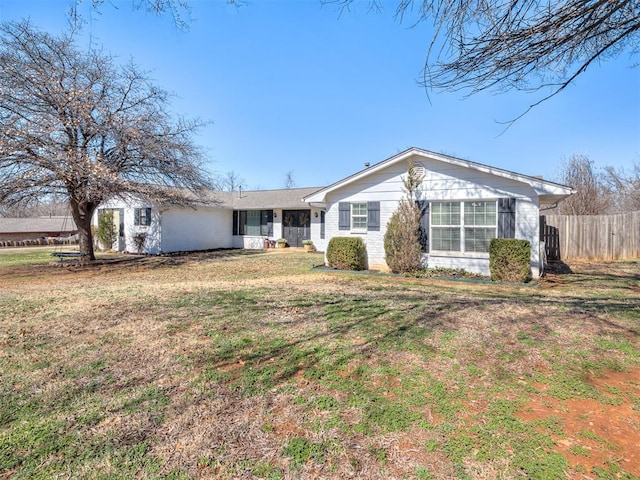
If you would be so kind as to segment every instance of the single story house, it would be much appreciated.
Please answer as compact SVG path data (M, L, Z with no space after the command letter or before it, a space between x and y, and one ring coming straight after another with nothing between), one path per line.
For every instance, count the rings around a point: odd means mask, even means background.
M387 223L405 194L402 181L412 164L423 178L418 198L422 211L422 238L425 266L462 269L489 275L489 240L495 237L526 239L531 243L531 272L538 277L542 267L539 218L541 206L555 204L573 193L570 187L514 172L416 148L411 148L325 187L229 192L212 191L202 203L193 208L154 204L135 196L112 200L102 205L99 211L112 210L120 234L114 248L121 251L137 252L135 237L143 236L143 252L152 254L225 248L263 249L267 240L286 238L290 246L298 247L309 238L320 251L325 251L330 239L337 236L360 236L366 244L369 268L387 269L383 241Z
M153 254L227 248L263 249L267 240L272 242L280 238L286 238L290 247L301 247L304 240L320 238L323 234L322 208L312 207L302 201L303 197L317 191L319 187L271 190L241 191L235 192L211 191L199 205L192 207L153 204L140 197L132 195L125 198L115 198L101 205L93 221L97 226L97 217L101 211L112 210L119 237L113 246L116 251L137 252L136 236L144 237L143 252Z
M406 176L411 164L423 178L418 199L423 212L422 227L424 262L427 267L462 268L468 271L489 275L489 240L494 237L526 239L531 243L531 272L534 277L540 274L542 261L539 226L540 206L554 204L574 193L570 187L514 172L416 148L411 148L304 197L304 201L313 206L325 210L325 238L314 240L318 250L324 250L329 240L337 236L360 236L366 244L369 268L386 268L383 240L387 224L404 194L402 178Z
M34 217L14 218L0 217L0 241L9 242L33 240L44 240L49 238L68 237L77 234L77 228L71 216L45 216L43 217Z

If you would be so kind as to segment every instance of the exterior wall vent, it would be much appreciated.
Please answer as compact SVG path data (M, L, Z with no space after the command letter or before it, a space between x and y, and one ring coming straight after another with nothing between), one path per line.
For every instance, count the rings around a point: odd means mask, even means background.
M420 176L424 176L426 173L426 171L423 165L421 164L414 164L413 167L416 174Z

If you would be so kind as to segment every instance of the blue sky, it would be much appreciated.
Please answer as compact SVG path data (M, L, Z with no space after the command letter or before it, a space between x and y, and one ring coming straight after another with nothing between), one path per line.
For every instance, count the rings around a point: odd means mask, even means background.
M640 159L640 68L631 68L638 59L624 54L616 60L593 66L564 92L537 107L505 131L502 123L517 116L539 97L517 91L505 94L483 93L467 98L461 93L426 92L418 83L431 37L431 26L400 23L392 17L395 1L385 0L386 12L369 13L366 0L340 16L334 7L323 6L320 0L249 0L245 6L235 7L220 1L191 0L193 21L187 31L178 30L169 18L131 10L132 1L108 0L99 12L92 11L88 0L80 4L86 20L82 47L100 47L126 61L131 59L150 74L158 85L177 95L171 106L176 113L212 121L195 139L206 150L211 173L234 171L246 180L247 188L281 188L290 170L297 186L324 186L362 169L365 162L375 163L410 147L415 146L526 174L557 180L560 164L574 153L588 155L599 168L608 165L628 168ZM28 18L37 26L54 34L67 27L68 0L0 0L0 21Z

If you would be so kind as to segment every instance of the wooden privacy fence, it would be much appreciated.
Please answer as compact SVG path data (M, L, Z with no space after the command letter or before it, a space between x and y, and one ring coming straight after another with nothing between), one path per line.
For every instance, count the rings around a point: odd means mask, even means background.
M545 242L547 260L556 261L573 259L610 260L640 257L640 210L632 213L609 215L545 215L540 217L540 239Z

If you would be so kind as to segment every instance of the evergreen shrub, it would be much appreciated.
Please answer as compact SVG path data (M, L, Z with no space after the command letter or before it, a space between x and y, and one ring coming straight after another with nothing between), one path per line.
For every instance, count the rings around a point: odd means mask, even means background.
M334 237L329 242L326 253L328 266L343 270L364 270L366 267L366 247L361 237Z
M398 209L394 213L388 223L384 238L385 260L392 273L408 273L416 271L422 267L422 247L419 240L419 232L421 212L416 203L406 199L399 201Z
M525 283L531 280L530 267L531 246L529 241L525 240L515 239L493 238L490 243L490 266L491 280L498 281L518 283Z
M114 223L114 215L112 210L104 210L99 212L98 217L97 237L102 246L107 250L111 250L115 241L117 240L118 232L117 227Z

